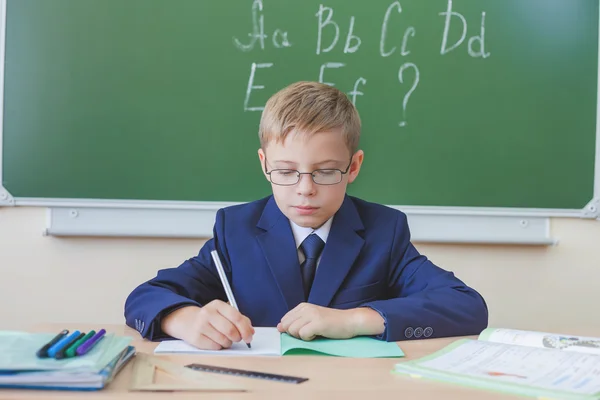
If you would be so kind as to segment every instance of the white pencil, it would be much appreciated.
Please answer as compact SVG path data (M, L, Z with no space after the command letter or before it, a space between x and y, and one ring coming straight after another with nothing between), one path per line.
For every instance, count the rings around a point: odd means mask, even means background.
M211 251L211 255L215 264L221 281L226 293L227 298L230 304L234 308L239 311L239 309L236 302L231 288L225 273L224 269L217 251ZM251 347L250 343L246 343L249 349Z

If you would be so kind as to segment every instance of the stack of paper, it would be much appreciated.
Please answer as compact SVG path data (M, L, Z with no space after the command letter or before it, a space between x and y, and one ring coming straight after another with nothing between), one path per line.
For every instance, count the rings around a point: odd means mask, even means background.
M56 335L42 333L38 334L8 331L0 331L0 387L39 389L83 390L96 390L101 389L112 380L122 367L135 353L135 349L129 345L131 338L116 336L112 334L106 335L90 352L83 356L58 360L50 358L37 358L36 351L50 341Z

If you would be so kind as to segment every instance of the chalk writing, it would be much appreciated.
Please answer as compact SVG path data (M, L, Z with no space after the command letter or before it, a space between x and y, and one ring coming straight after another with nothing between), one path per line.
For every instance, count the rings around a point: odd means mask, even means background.
M335 81L347 83L350 77L354 83L351 87L340 87L357 107L358 98L368 96L368 76L351 75L352 59L363 52L363 41L359 35L366 33L359 14L345 17L343 21L332 7L326 4L319 4L318 9L312 14L317 41L315 50L320 63L311 67L315 77L319 82L336 87ZM417 27L411 21L410 10L404 10L400 1L394 1L382 10L381 28L378 33L379 56L391 63L398 62L397 77L390 77L390 89L398 92L402 103L397 106L401 114L398 119L398 127L408 127L408 104L420 84L421 72L415 60L411 60L411 56L422 51L419 47ZM445 10L433 13L444 18L440 22L442 30L441 43L438 55L445 56L453 52L465 54L468 58L487 59L492 55L486 47L485 39L486 31L486 11L481 10L481 19L474 23L455 8L452 0L447 0ZM265 28L265 0L253 0L251 11L252 28L245 43L234 37L234 47L243 52L249 52L255 49L264 50L269 43ZM273 63L263 59L261 63L252 61L243 104L244 111L263 111L264 107L251 102L253 92L262 90L273 91L277 88L267 89L263 83L273 72L262 72L262 80L257 77L259 71L276 67ZM283 49L292 47L288 32L278 27L272 32L271 41L274 49ZM473 26L477 26L475 33L470 31ZM307 36L298 34L298 40ZM312 58L307 54L307 60ZM365 42L364 46L370 46Z
M260 46L260 49L265 50L265 42L268 36L265 32L265 22L263 12L264 6L262 0L254 0L251 10L252 16L252 32L247 35L251 39L246 45L234 36L233 40L235 47L244 52L249 52L253 50L258 42ZM274 48L282 48L291 47L291 43L288 39L288 32L285 32L280 29L276 29L272 36L272 40Z
M447 10L438 14L445 17L445 23L440 54L445 55L459 47L464 41L466 37L468 25L465 17L461 14L452 10L452 0L448 0ZM486 58L490 56L490 53L486 53L484 49L485 47L484 43L485 27L485 12L482 12L481 28L480 35L471 37L468 42L468 54L473 57L481 57ZM457 17L460 21L462 25L462 31L460 39L449 48L447 46L452 17ZM478 41L480 49L476 52L473 48L473 44Z

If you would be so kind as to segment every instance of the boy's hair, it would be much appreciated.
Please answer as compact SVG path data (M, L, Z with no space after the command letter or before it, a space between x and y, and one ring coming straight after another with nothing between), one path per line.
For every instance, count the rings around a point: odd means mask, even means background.
M332 86L315 82L309 82L302 81L293 84L279 91L269 99L262 114L259 130L260 145L263 150L272 139L277 143L283 142L289 133L308 135L312 135L319 132L340 129L349 150L353 154L358 150L361 126L360 117L355 107L345 94Z

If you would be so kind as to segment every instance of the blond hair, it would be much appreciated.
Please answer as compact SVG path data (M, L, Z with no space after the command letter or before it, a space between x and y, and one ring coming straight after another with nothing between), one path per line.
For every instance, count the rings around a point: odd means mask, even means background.
M355 107L345 94L332 86L315 82L303 82L295 83L279 91L269 99L262 114L259 130L260 145L264 149L271 140L275 140L276 143L283 142L289 133L308 135L336 129L340 130L349 150L353 154L358 150L361 126L360 117Z

